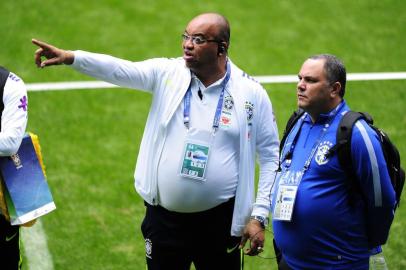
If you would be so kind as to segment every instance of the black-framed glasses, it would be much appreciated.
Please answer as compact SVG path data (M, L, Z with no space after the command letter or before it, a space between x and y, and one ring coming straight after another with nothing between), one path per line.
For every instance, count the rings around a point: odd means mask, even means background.
M193 44L198 45L205 44L203 43L209 42L213 42L220 43L221 41L214 39L207 39L202 36L190 36L185 33L181 35L183 42L185 42L189 40L191 40Z

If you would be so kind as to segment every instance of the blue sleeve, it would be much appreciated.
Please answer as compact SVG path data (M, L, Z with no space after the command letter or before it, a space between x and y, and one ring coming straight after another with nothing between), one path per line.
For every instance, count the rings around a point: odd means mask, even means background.
M395 193L391 183L382 149L376 133L363 120L357 122L354 126L352 137L351 152L354 167L360 183L360 187L365 199L368 237L370 246L376 246L384 244L388 238L389 232L394 216L394 210L396 201L395 197Z

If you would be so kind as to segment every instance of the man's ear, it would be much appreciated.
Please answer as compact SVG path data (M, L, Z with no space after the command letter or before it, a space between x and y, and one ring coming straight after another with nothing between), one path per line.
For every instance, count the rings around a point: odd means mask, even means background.
M331 94L332 97L339 96L340 96L341 90L341 83L339 82L335 82L335 83L331 85L332 89Z
M226 54L228 49L228 46L226 42L219 42L218 45L218 55Z

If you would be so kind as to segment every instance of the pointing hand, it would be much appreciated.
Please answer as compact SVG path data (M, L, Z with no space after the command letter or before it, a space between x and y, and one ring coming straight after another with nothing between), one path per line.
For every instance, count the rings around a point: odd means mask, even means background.
M64 50L51 45L41 41L32 38L32 43L39 47L35 53L35 62L38 68L43 68L47 66L65 64L69 65L72 64L74 60L74 56L73 52ZM42 56L46 58L46 60L42 60Z

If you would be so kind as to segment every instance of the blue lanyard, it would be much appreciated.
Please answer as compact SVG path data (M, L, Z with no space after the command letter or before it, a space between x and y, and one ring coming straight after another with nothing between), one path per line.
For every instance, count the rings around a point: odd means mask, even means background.
M220 118L222 110L225 89L230 78L231 71L229 61L227 61L226 70L226 75L224 79L221 84L222 88L218 102L213 122L213 128L215 132L219 126ZM190 117L191 91L192 81L191 81L185 95L184 100L184 124L187 129L189 129L190 121Z
M322 139L325 135L327 131L341 107L344 106L342 102L329 116L330 120L321 131L318 138L312 147L312 149L310 154L304 165L303 169L303 173L308 170L308 169L313 158L317 150L319 144ZM290 162L291 162L296 144L304 122L304 119L306 115L304 115L301 119L298 130L293 138L291 146L288 152L281 161L288 159L287 163L288 167L290 166Z

